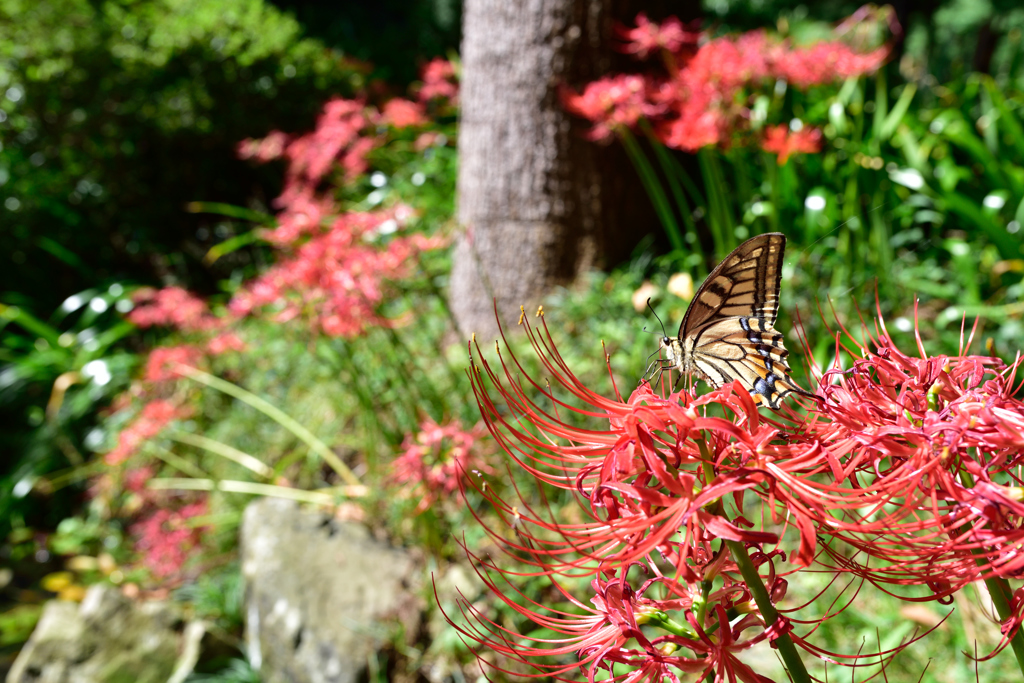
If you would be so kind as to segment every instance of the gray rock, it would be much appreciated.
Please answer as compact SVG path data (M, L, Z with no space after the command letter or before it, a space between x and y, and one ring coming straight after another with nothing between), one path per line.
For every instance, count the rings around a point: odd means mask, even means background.
M119 590L108 586L92 586L81 604L55 600L47 604L36 628L8 673L7 683L166 683L178 664L178 649L185 624L176 606L166 602L137 603L124 596Z
M353 683L365 675L378 650L397 637L415 635L425 605L421 595L423 585L422 570L408 554L373 539L364 525L339 521L321 512L305 511L292 501L266 498L249 504L244 514L241 533L242 570L246 583L246 636L251 664L260 669L264 683Z

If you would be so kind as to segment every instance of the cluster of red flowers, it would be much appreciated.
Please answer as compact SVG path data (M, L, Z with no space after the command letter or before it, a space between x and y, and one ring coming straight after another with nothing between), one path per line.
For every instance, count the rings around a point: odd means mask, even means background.
M425 66L422 73L423 83L417 93L418 102L400 98L393 98L384 103L380 110L361 99L336 98L326 103L313 132L293 137L279 131L272 132L262 139L248 139L239 143L237 150L240 158L265 162L281 158L287 161L285 190L275 203L284 210L283 222L288 213L306 211L320 181L337 165L343 172L345 180L350 181L368 170L367 154L384 142L383 125L395 128L422 127L429 123L426 113L427 107L453 106L457 103L458 89L453 65L445 59L435 59ZM432 137L429 131L424 136Z
M413 213L407 206L399 205L388 210L372 212L349 212L336 217L327 229L310 229L311 236L290 249L290 256L282 260L236 294L229 305L229 310L236 315L245 315L268 306L276 307L276 319L283 322L305 314L313 328L331 336L353 337L363 333L367 327L387 325L391 322L376 314L376 307L384 298L383 281L404 277L414 264L416 255L422 251L445 246L445 240L437 237L430 238L418 233L392 238L383 249L378 243L378 237L398 231Z
M450 61L440 58L435 58L425 65L421 73L423 83L417 92L417 98L422 104L437 103L447 106L453 107L458 105L458 94L459 88L454 65Z
M403 498L419 498L416 514L426 510L438 500L447 498L460 489L460 480L472 471L478 474L492 473L490 468L481 460L476 452L477 443L487 433L481 424L466 430L457 419L443 426L426 417L415 435L408 435L402 446L402 453L392 462L391 484L401 489Z
M818 153L821 149L821 130L807 127L797 131L791 131L788 125L782 125L770 126L766 128L764 138L761 145L764 150L776 154L780 165L785 163L793 153Z
M145 405L136 419L119 434L118 442L114 449L107 453L103 461L112 466L121 464L133 455L146 442L152 439L173 421L187 415L186 411L172 401L161 399L157 399L150 402Z
M624 127L633 128L642 119L649 120L658 139L671 148L692 152L706 146L731 144L735 133L746 129L750 119L747 97L779 80L801 89L875 72L889 56L888 45L861 54L840 40L820 42L808 47L794 47L761 31L715 38L688 29L674 17L658 25L639 14L636 29L620 29L624 42L623 51L644 59L658 54L666 71L650 75L623 74L588 83L580 95L567 90L564 99L567 110L592 121L591 139L605 140ZM778 138L766 138L766 149L780 154L780 164L793 152L818 151L807 130L794 143L781 148ZM765 132L777 136L770 128Z
M849 370L831 369L825 375L819 392L824 399L819 413L804 423L803 440L820 445L833 477L828 484L800 481L800 499L817 500L817 505L806 505L799 513L825 537L841 539L860 551L860 559L840 556L827 549L840 569L856 573L878 583L927 585L936 599L945 599L971 582L993 577L1024 578L1024 558L1019 549L1024 537L1024 481L1018 469L1024 460L1024 403L1015 397L1022 387L1013 385L1018 365L1008 366L996 357L970 355L929 357L918 339L920 357L908 356L895 347L882 325L878 338L864 342L876 350L868 353L846 333L845 353L856 359ZM784 486L798 485L779 477Z
M466 601L460 605L469 622L457 627L470 638L556 678L580 667L589 680L618 664L632 665L630 673L612 673L613 680L677 680L680 673L714 674L724 680L763 680L735 656L757 642L785 640L814 655L854 663L869 655L834 655L805 639L819 624L842 610L832 606L816 621L800 620L797 606L766 613L757 591L764 591L776 605L786 598L786 575L810 567L873 582L924 587L914 600L944 600L968 583L984 578L1019 578L1024 572L1021 553L1024 486L1017 471L1024 456L1024 403L1014 397L1014 367L983 356L914 357L901 353L884 331L859 343L844 330L836 349L856 359L851 369L819 372L818 401L806 401L807 415L786 408L769 418L759 413L749 393L736 382L698 398L684 392L660 396L645 382L626 399L601 397L572 375L547 335L527 327L529 337L554 388L531 381L513 355L497 372L485 360L471 372L484 421L505 452L538 482L574 493L582 504L580 513L566 515L564 505L528 500L521 485L515 506L495 495L495 489L471 477L465 480L489 500L516 537L510 542L507 528L487 530L520 564L510 570L478 557L483 579L510 608L559 636L552 640L521 636ZM514 576L548 575L565 604L532 602L508 589ZM1024 592L1018 590L1003 626L1006 637L1012 636L1024 618ZM562 578L594 575L588 598L573 594ZM544 664L535 658L576 652L576 664ZM761 580L753 587L743 562L757 568ZM897 649L872 654L876 662L888 660ZM804 606L820 596L805 596Z
M320 191L319 183L334 166L339 164L347 181L367 171L367 154L384 141L382 124L394 128L417 127L427 124L426 109L439 101L452 102L457 96L453 65L443 60L434 60L425 67L418 102L397 98L387 101L381 112L361 100L334 99L326 105L314 131L293 139L276 132L261 140L246 140L239 147L239 156L265 161L283 156L288 162L285 191L274 203L281 208L277 226L264 236L282 251L282 260L237 294L228 307L235 315L245 315L268 306L274 309L277 320L285 321L305 314L313 328L328 335L351 337L363 333L367 327L389 324L374 311L383 298L383 281L407 276L419 252L444 246L446 241L417 234L390 237L414 217L414 211L401 203L383 211L341 212L330 195ZM430 130L421 134L425 145L433 144L436 139Z
M179 575L185 563L200 543L203 529L189 520L207 514L207 505L205 501L185 505L176 509L158 507L129 527L129 531L136 539L135 550L142 555L143 562L156 578L168 579Z
M218 326L218 319L211 314L205 301L182 288L173 286L157 290L152 288L142 288L133 295L135 307L127 316L128 320L140 327L163 326L172 327L185 332L196 332L209 330Z

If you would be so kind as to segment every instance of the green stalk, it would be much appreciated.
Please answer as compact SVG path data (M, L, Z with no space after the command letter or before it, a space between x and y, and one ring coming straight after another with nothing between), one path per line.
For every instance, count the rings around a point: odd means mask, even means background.
M778 620L779 616L763 583L747 552L745 544L739 541L725 540L727 545L767 625L775 624ZM775 644L787 667L790 675L795 683L810 683L810 678L788 633L780 636L775 640Z
M361 486L361 482L330 448L297 421L267 401L236 385L197 369L186 365L178 364L175 369L185 376L231 396L254 408L280 424L313 450L347 483L354 486Z
M628 128L622 127L619 132L622 141L627 153L635 167L660 219L668 237L673 250L682 250L684 246L683 238L664 189L653 167L646 157L632 133Z
M448 412L449 408L448 403L434 385L427 374L418 364L415 356L393 328L385 326L385 332L389 337L394 348L401 351L406 360L405 367L418 375L423 380L414 382L410 381L405 385L415 384L417 393L423 396L424 392L432 402L440 407L442 412ZM422 386L426 386L426 391L421 390Z
M726 543L763 618L766 626L771 626L779 620L779 615L772 602L769 594L747 551L744 542L722 539ZM810 683L811 680L788 633L776 638L775 644L787 667L794 683ZM702 465L707 483L714 479L713 458L706 442L706 437L703 433L697 441L701 455ZM709 510L714 514L721 515L723 511L722 500L718 499Z
M60 335L59 331L36 318L19 306L0 304L0 329L6 326L7 322L14 322L26 330L46 340L53 348L60 348L59 339Z
M880 209L874 208L883 206L884 197L881 190L876 190L870 215L871 230L875 240L875 250L877 270L876 271L878 279L886 286L891 279L891 274L892 263L895 257L893 252L890 232L888 223L884 219Z
M419 405L424 401L419 382L409 379L414 376L399 357L393 335L390 344L377 342L373 343L373 349L379 353L386 354L386 361L381 363L379 357L375 359L379 368L386 372L383 380L385 388L391 390L394 394L391 405L393 413L397 419L399 428L403 433L415 430L418 424ZM396 381L394 374L400 376Z
M880 68L877 72L876 76L875 97L875 109L873 113L872 130L873 138L877 145L883 138L885 123L888 112L888 99L887 84L885 68Z
M716 260L720 260L735 247L732 230L733 224L726 203L724 184L722 173L713 149L705 148L698 151L698 159L701 167L708 198L708 223L712 231L715 242L715 252Z
M984 580L1000 621L1005 621L1013 615L1010 607L1013 591L1005 578L1001 577L991 577ZM1010 642L1010 644L1023 676L1024 674L1024 628L1019 628ZM959 474L961 480L967 488L973 488L974 484L973 477L965 470L961 470ZM985 563L984 555L980 549L974 548L970 551L976 558L976 563L981 569Z
M211 479L179 478L158 478L147 481L147 488L158 490L218 491L280 498L321 505L333 505L336 499L333 494L319 491L309 491L280 486L232 480L215 481ZM365 493L365 488L360 486L345 492L349 496ZM331 492L339 490L332 487Z
M642 121L641 126L659 162L663 173L668 181L669 188L673 196L679 213L686 227L687 234L696 236L696 227L690 206L681 183L680 175L688 179L688 175L679 163L673 159L671 154L665 146L656 136L647 121Z
M190 477L202 479L208 477L207 473L197 466L166 448L150 442L145 444L145 450L172 467L187 475Z
M385 441L391 445L399 445L403 438L387 427L380 418L377 407L367 394L361 382L361 377L354 361L350 347L345 340L339 340L338 346L337 357L342 366L341 370L347 373L349 379L348 384L355 394L362 409L361 414L371 420L378 433L383 436ZM366 453L376 455L377 450L367 443Z
M775 232L779 232L779 222L781 194L778 186L779 180L779 169L776 157L770 153L766 152L761 153L768 184L769 182L770 189L770 198L772 209L770 216L771 231Z
M428 291L440 304L453 331L458 332L458 322L448 303L446 296L436 284L431 274L423 263L422 254L417 254L417 264L423 276ZM447 357L443 348L439 346L431 348L436 351L440 361L444 365L450 384L450 395L461 395L459 390L462 383L460 374L453 368ZM407 292L403 296L408 303L410 298ZM416 305L412 305L413 311Z
M197 447L228 459L252 471L263 478L273 478L274 472L270 467L255 457L218 441L203 436L179 431L170 434L170 438L176 441Z

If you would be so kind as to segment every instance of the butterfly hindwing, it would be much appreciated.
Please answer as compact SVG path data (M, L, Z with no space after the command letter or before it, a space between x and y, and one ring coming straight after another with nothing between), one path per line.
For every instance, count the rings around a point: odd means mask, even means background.
M782 398L791 393L803 393L791 380L783 336L762 318L742 317L735 319L723 319L700 328L694 336L692 354L694 366L712 385L718 387L738 379L757 398L761 399L771 408L778 409Z

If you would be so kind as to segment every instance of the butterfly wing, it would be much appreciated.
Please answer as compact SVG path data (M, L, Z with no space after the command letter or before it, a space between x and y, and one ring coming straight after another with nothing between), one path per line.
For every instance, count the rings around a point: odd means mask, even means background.
M783 398L791 393L808 394L792 383L783 336L773 328L777 315L785 239L781 233L769 233L757 236L743 243L716 267L697 291L680 327L679 337L693 367L717 388L738 378L756 399L777 410Z
M778 296L781 285L782 265L786 239L782 233L767 233L747 240L726 257L711 273L697 291L680 326L678 338L685 339L692 331L722 318L758 316L773 326L776 319L778 307Z

